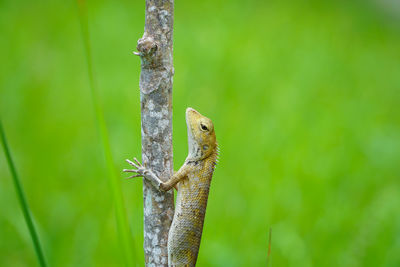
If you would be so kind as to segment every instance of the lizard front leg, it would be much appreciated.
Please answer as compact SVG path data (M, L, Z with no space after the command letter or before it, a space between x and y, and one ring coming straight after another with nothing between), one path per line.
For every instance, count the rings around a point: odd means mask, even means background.
M154 187L160 191L167 191L174 187L178 182L187 177L188 170L188 166L185 164L165 182L161 180L150 170L145 167L134 157L134 162L127 159L126 161L132 166L137 169L125 169L122 171L126 172L137 173L127 178L143 177L151 183Z

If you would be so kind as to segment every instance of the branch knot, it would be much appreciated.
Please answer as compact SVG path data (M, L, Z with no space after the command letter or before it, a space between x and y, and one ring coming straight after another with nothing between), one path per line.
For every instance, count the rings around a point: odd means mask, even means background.
M144 57L150 56L156 52L158 48L157 42L150 36L145 36L138 40L137 49L140 52L133 52L137 55Z
M139 55L141 57L142 63L142 67L146 69L149 68L155 69L161 66L162 65L161 54L161 53L157 52L160 50L160 46L157 41L155 41L153 37L145 34L142 38L138 40L137 48L138 52L134 52L135 55Z

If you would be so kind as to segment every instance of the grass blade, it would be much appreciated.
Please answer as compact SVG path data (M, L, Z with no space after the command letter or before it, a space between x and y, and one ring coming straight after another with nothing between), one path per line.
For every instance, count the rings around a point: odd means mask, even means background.
M269 232L268 245L267 260L266 266L269 267L270 263L271 249L271 245L272 233L272 229L270 226Z
M108 134L105 121L104 116L97 93L94 76L92 62L91 50L89 34L87 10L86 4L84 0L77 0L78 5L79 17L81 26L84 45L88 71L90 89L101 138L108 171L109 172L108 177L109 184L116 212L116 216L120 246L123 252L123 255L126 266L134 266L133 253L134 251L131 238L131 234L127 219L119 178L114 167Z
M3 147L6 158L13 180L14 185L16 190L17 197L20 203L23 214L30 234L39 263L41 267L46 267L46 262L44 256L35 227L33 223L30 210L26 199L24 193L21 182L19 180L15 166L12 159L8 144L3 127L0 120L0 137Z

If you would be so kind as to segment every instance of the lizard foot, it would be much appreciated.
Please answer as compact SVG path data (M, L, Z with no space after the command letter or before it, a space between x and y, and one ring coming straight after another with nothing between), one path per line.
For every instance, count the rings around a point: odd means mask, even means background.
M147 170L136 158L132 159L136 162L134 162L128 159L126 159L127 162L136 169L123 169L123 172L135 173L136 174L126 178L127 179L138 177L144 177Z

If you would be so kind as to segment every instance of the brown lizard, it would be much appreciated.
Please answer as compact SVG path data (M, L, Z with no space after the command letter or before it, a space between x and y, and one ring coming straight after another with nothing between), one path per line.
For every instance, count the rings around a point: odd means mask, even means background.
M175 211L172 223L168 236L168 266L195 266L198 254L201 238L211 180L217 160L219 151L212 121L191 108L187 108L186 113L186 119L188 134L188 144L189 150L188 155L182 167L176 172L165 182L161 181L153 172L145 167L134 157L134 162L128 160L126 161L136 169L124 169L124 172L132 172L136 174L128 178L138 177L142 176L153 184L159 191L167 191L175 187L177 190L177 195Z

